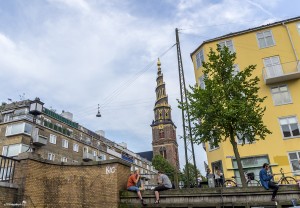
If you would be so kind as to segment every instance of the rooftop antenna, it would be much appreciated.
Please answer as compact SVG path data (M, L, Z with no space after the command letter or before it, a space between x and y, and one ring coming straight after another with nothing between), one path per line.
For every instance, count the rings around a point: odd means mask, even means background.
M96 117L101 117L100 111L100 107L98 103L98 111L96 115Z

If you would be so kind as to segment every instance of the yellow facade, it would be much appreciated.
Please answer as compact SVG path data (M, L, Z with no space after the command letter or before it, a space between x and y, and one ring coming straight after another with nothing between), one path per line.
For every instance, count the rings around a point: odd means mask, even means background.
M241 156L244 160L245 171L257 174L264 162L270 162L273 173L280 173L282 167L287 175L294 176L299 178L300 172L300 138L299 132L300 124L300 64L299 60L300 54L300 17L295 18L247 30L229 34L224 36L203 42L191 55L194 67L196 81L201 87L202 66L198 67L197 60L200 56L199 52L203 49L204 61L208 60L207 55L210 49L216 50L216 44L226 40L233 45L233 49L237 56L236 63L240 71L251 64L258 65L252 75L260 78L259 85L260 89L259 93L260 97L267 96L264 105L267 109L263 118L264 123L273 134L267 136L265 140L256 142L252 144L238 145L239 151ZM210 167L218 165L222 167L226 179L238 173L235 165L233 168L233 162L234 154L230 142L227 141L220 144L218 149L210 150L210 144L205 144L208 159L208 163ZM288 131L284 136L282 126L286 121L289 122L284 128L294 128L293 136L288 136ZM260 45L267 42L267 48ZM297 167L296 160L299 160L299 163ZM275 93L277 89L281 93ZM267 78L265 81L263 73ZM281 63L277 63L278 59Z

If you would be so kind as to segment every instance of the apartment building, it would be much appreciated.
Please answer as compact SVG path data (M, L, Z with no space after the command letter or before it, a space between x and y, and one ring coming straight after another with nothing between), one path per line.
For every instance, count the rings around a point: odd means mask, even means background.
M65 163L82 163L90 161L100 161L118 158L122 159L132 164L131 171L139 168L144 180L154 179L154 176L157 172L152 165L152 163L144 158L128 149L126 143L118 144L106 138L100 131L94 132L74 121L71 113L67 112L58 113L43 106L43 103L38 99L33 100L26 100L17 102L13 102L9 104L3 103L0 107L0 153L5 156L14 157L23 152L30 152L35 151L42 159ZM40 113L34 113L37 111L32 111L37 102L41 104L39 108Z
M252 64L257 66L252 75L260 77L259 88L259 93L260 97L268 96L263 104L267 108L263 119L264 123L273 133L267 136L265 140L249 144L242 145L242 141L237 138L238 148L242 159L242 163L245 171L249 172L253 172L257 175L263 163L270 163L272 168L272 173L279 173L280 168L283 168L285 172L295 176L300 174L300 133L299 129L300 109L300 98L299 94L300 84L300 64L299 60L300 52L300 17L293 18L237 32L232 33L205 41L191 53L196 81L199 87L205 88L203 80L202 61L208 61L207 56L210 49L216 50L217 44L228 47L231 52L235 52L237 57L235 65L236 71L242 70L247 66ZM222 170L227 178L235 175L239 177L237 166L232 147L228 140L216 146L210 143L203 144L207 154L208 160L208 165L213 168L218 167Z

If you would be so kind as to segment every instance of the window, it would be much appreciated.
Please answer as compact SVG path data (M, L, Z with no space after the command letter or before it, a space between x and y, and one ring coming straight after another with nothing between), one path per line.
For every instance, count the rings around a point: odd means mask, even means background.
M280 61L279 56L275 56L271 57L265 58L262 60L264 61L265 71L267 78L277 77L282 75L283 74L282 67Z
M269 47L275 45L275 44L272 33L270 30L266 30L268 31L259 32L255 35L257 35L258 43L260 48L264 48Z
M8 136L18 134L24 133L30 135L32 131L32 125L27 123L15 123L17 124L12 124L7 126L6 131L5 137L6 136Z
M95 151L93 151L93 156L96 157L97 156L97 152Z
M48 160L54 161L55 159L55 154L52 153L48 153Z
M299 171L300 171L300 151L295 151L297 152L292 152L288 153L289 157L290 164L292 168L292 172Z
M238 73L239 71L240 73L240 70L237 64L235 64L234 66L233 64L233 69L232 76L236 76Z
M219 148L219 144L215 144L211 141L209 141L209 149L210 151L215 150Z
M205 85L204 78L205 75L201 75L203 76L200 76L198 80L199 84L199 86L201 89L205 89Z
M243 140L242 139L243 135L241 133L237 133L237 144L243 144ZM244 135L245 137L245 144L249 144L250 142L248 138L250 138L246 135Z
M296 117L294 115L293 117L281 118L280 119L279 118L282 131L284 138L287 138L296 137L300 135L298 122Z
M300 23L297 23L297 29L300 35Z
M99 160L106 160L106 155L104 154L100 154L99 158L101 159Z
M24 152L29 151L29 146L24 144L11 144L13 145L3 146L2 151L2 155L9 157L17 156L21 153Z
M11 113L7 113L9 114L5 114L4 117L4 122L8 122L12 120L13 118L13 114Z
M196 55L196 64L197 68L201 67L202 66L202 62L204 62L204 56L203 49L201 49Z
M62 141L62 147L67 148L68 148L68 140L64 139Z
M164 138L164 131L165 130L161 129L159 131L159 138Z
M62 157L61 160L61 162L67 162L68 161L66 157Z
M281 86L271 87L271 91L273 100L274 101L274 105L279 105L288 104L292 102L290 94L288 90L288 89L287 85L283 85Z
M14 115L21 115L28 114L28 108L20 108L22 109L18 109L14 111Z
M165 147L161 147L159 151L161 156L166 159L167 159L167 155L166 148Z
M50 134L49 141L50 143L55 144L56 144L56 137L57 139L56 135L54 135Z
M78 152L79 152L79 145L77 144L73 144L73 151Z
M228 48L231 53L234 53L236 51L234 49L232 40L225 40L227 41L223 41L218 44L222 47L227 46L225 47L229 47Z

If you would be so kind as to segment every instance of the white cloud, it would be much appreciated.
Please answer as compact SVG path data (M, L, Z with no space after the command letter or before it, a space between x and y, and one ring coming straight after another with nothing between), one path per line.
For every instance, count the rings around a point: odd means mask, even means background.
M14 16L21 26L14 24L3 23L4 19L0 17L0 25L6 24L5 28L0 28L0 72L7 76L1 76L0 83L1 90L0 97L2 102L8 97L16 97L24 92L28 98L41 97L46 106L73 112L75 120L92 130L104 129L107 135L113 135L115 142L127 141L129 148L137 152L151 150L152 135L150 125L153 119L153 110L155 99L156 73L157 69L155 64L135 80L132 79L163 52L175 43L175 28L193 28L189 30L180 31L186 34L180 34L182 55L187 85L194 83L193 67L189 55L203 40L253 26L272 18L268 13L275 14L274 9L278 3L272 3L271 7L266 7L267 3L252 0L252 6L247 2L233 0L215 1L181 0L180 2L168 0L174 10L162 9L169 12L167 16L154 16L151 12L157 9L155 4L150 8L146 10L140 1L48 0L48 6L40 9L41 5L32 3L29 8L35 7L35 14L29 18ZM161 58L163 72L170 103L173 109L173 120L177 126L177 135L182 135L181 112L178 108L176 98L179 98L179 89L176 48L175 47ZM205 154L201 147L196 146L198 166L202 167ZM181 165L184 165L184 158L183 141L178 139L180 153ZM96 118L97 104L105 104L101 110L102 118ZM39 24L32 21L32 17L41 17ZM34 27L34 31L27 29Z

